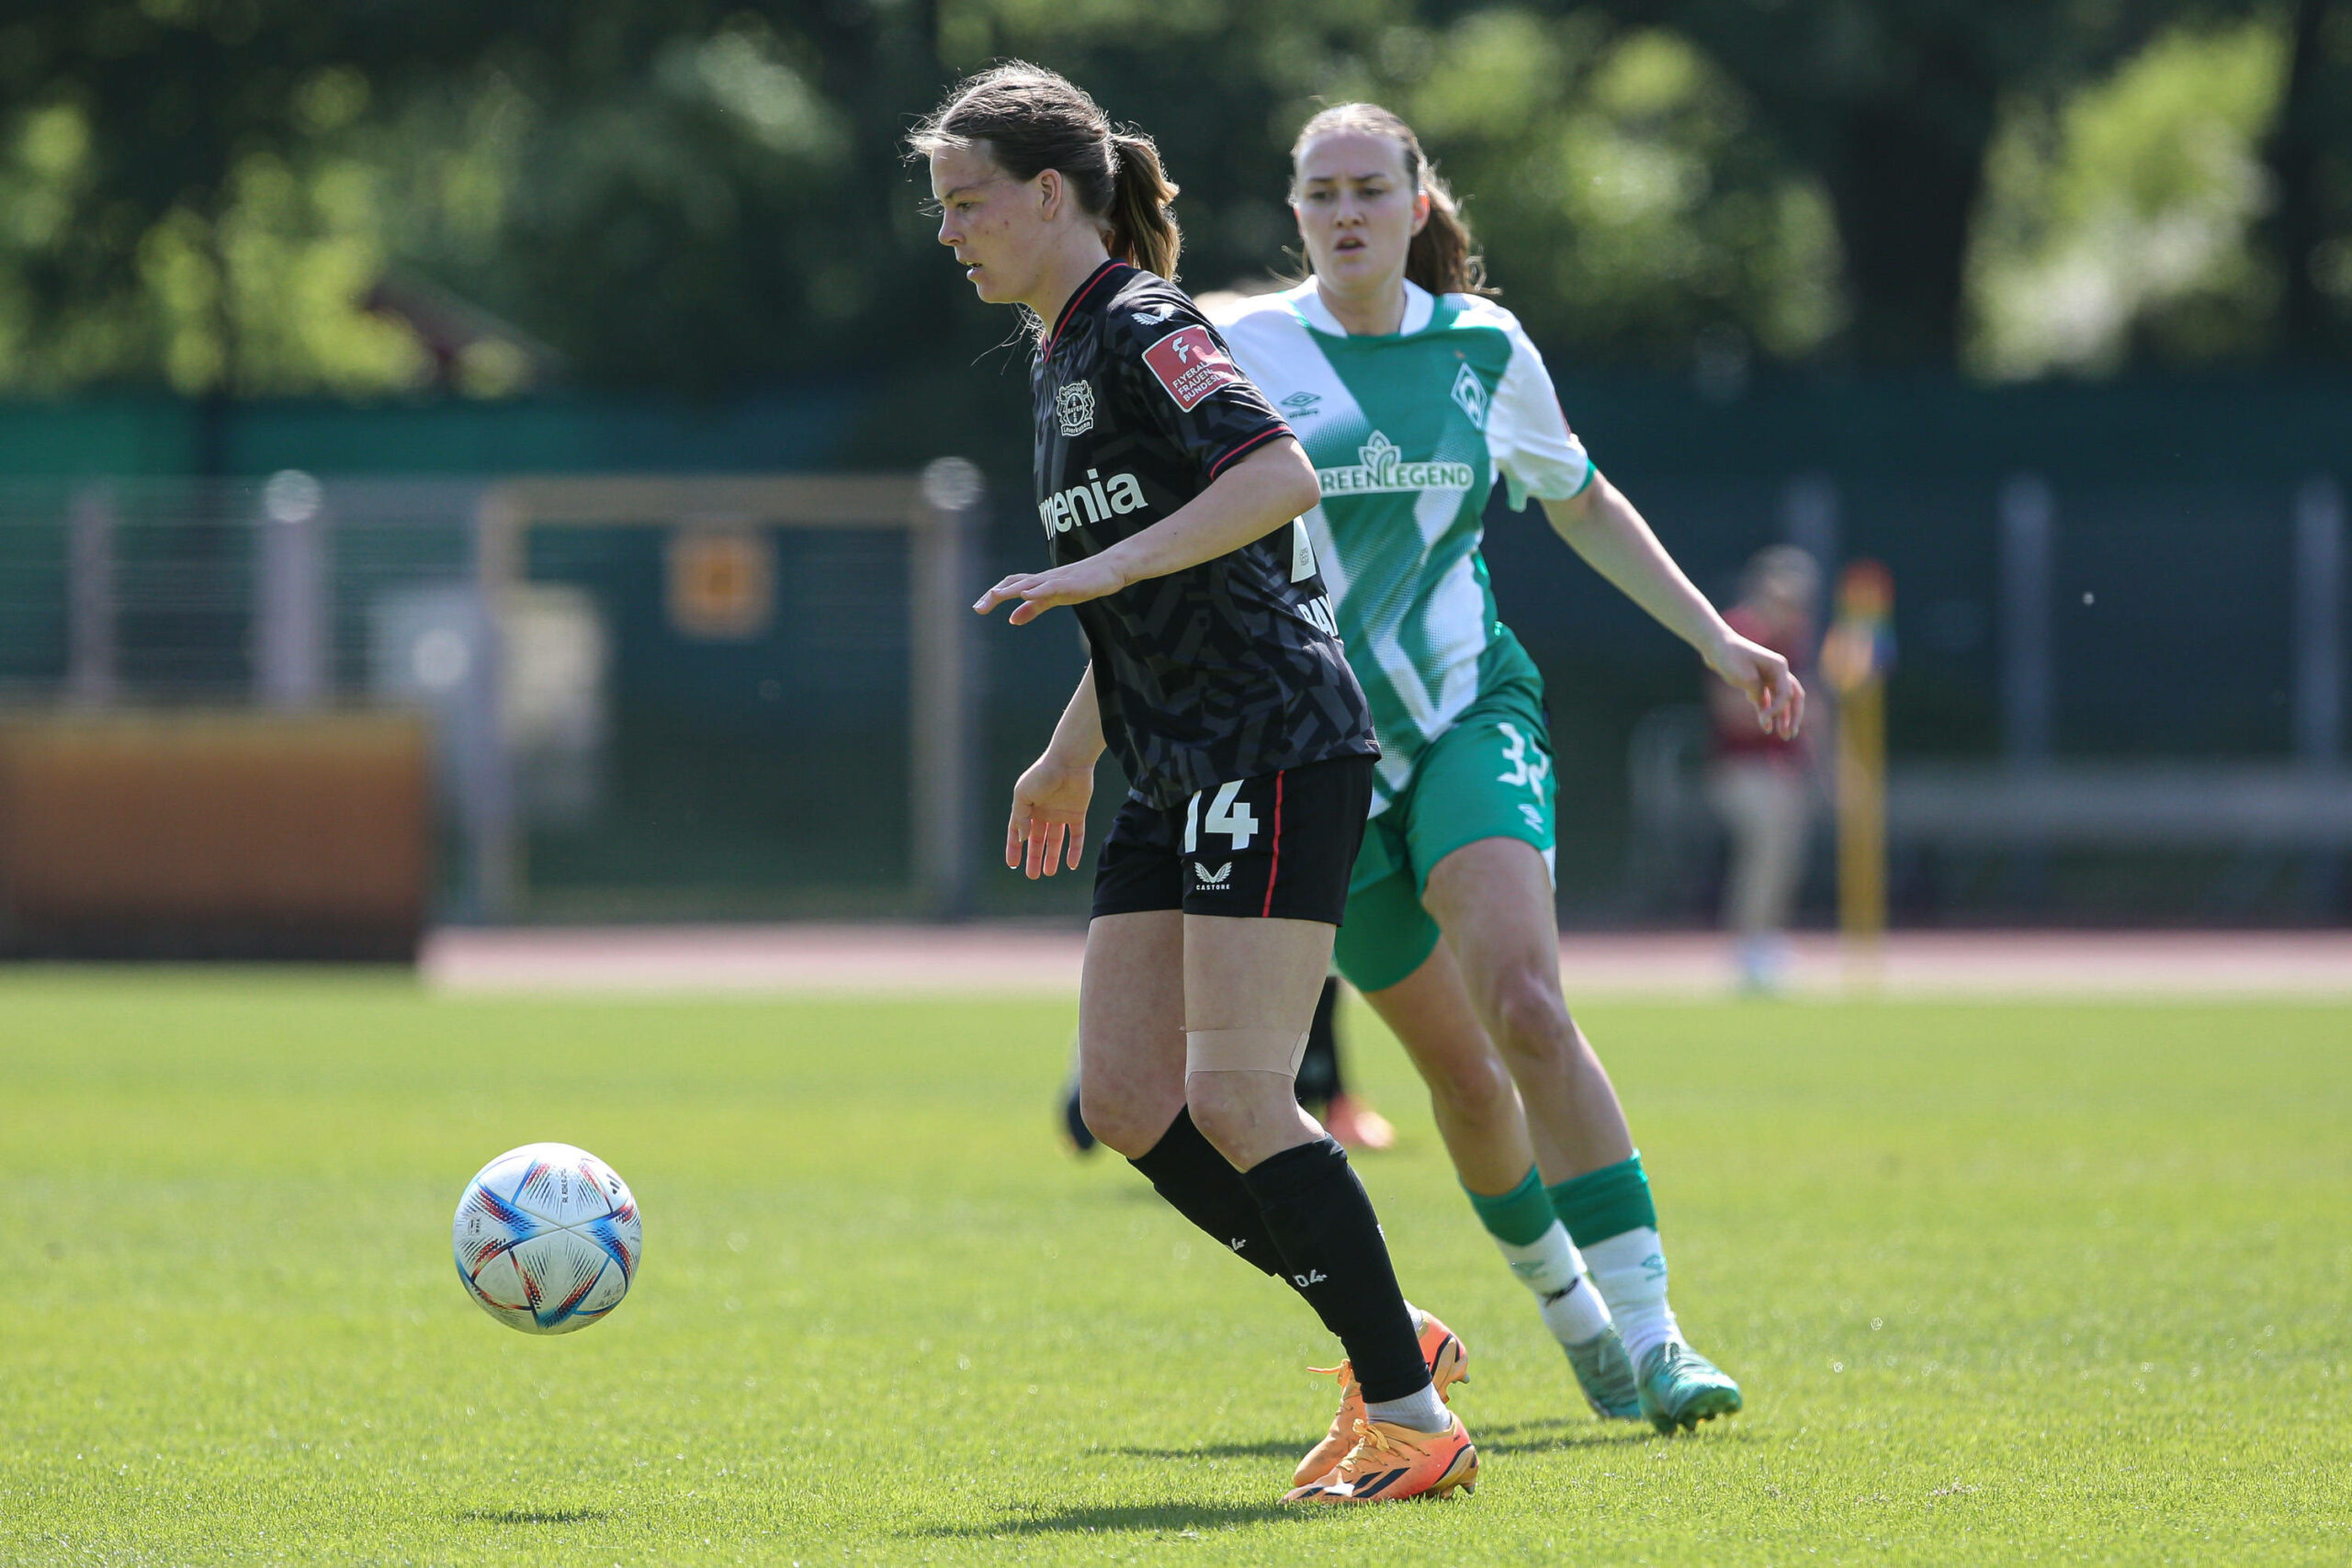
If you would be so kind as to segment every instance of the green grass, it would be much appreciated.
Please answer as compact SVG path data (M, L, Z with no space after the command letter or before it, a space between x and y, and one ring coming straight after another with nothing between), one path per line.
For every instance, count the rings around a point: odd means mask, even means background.
M1295 1456L1329 1418L1330 1344L1288 1295L1188 1231L1116 1160L1073 1161L1047 1135L1071 1018L1069 1004L447 1000L381 976L26 971L0 978L0 1562L2342 1562L2352 1558L2352 1010L2280 1006L1594 1006L1585 1019L1621 1085L1658 1190L1685 1327L1746 1384L1748 1412L1674 1441L1587 1419L1528 1300L1474 1226L1395 1049L1359 1014L1351 1062L1407 1134L1401 1152L1362 1162L1410 1294L1441 1310L1474 1348L1474 1381L1455 1400L1486 1456L1475 1498L1305 1515L1274 1505ZM502 1329L467 1302L450 1269L447 1226L460 1184L490 1155L539 1138L592 1147L632 1182L647 1218L644 1273L612 1320L545 1341Z

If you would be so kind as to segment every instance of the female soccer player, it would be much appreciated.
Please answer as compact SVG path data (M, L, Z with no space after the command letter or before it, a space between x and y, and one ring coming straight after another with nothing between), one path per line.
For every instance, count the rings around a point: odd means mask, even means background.
M1497 613L1479 550L1483 513L1498 469L1517 507L1534 494L1561 537L1752 702L1761 728L1794 733L1804 696L1782 658L1736 634L1684 577L1629 502L1598 473L1565 421L1539 355L1510 314L1487 299L1468 232L1407 124L1376 106L1345 104L1312 118L1295 144L1292 201L1313 276L1289 291L1245 302L1225 322L1238 362L1289 417L1317 471L1322 500L1306 526L1385 748L1335 960L1404 1043L1430 1088L1437 1120L1475 1209L1541 1307L1597 1412L1674 1430L1741 1407L1737 1385L1685 1344L1667 1301L1667 1269L1646 1180L1612 1086L1562 999L1554 902L1553 765L1539 673Z
M1250 1264L1286 1280L1343 1342L1365 1405L1345 1450L1288 1494L1293 1500L1358 1502L1446 1492L1476 1482L1477 1454L1439 1386L1460 1373L1458 1342L1402 1299L1372 1205L1341 1150L1294 1101L1293 1078L1346 898L1378 757L1363 694L1337 643L1329 605L1295 519L1316 502L1314 473L1287 427L1231 361L1221 338L1170 280L1180 242L1154 143L1112 128L1091 98L1057 73L1014 62L968 79L914 132L941 213L940 231L983 301L1026 306L1038 328L1033 372L1038 512L1053 567L1004 578L974 605L1023 626L1056 605L1075 605L1091 660L1045 751L1015 784L1005 857L1033 878L1078 864L1097 757L1114 748L1131 788L1099 857L1080 1003L1080 1089L1086 1122L1183 1214Z

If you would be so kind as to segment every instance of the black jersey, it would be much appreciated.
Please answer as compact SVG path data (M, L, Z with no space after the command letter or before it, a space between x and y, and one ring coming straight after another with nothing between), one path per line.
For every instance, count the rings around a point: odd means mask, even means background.
M1366 699L1344 656L1304 525L1296 522L1228 554L1074 607L1089 644L1103 728L1138 800L1163 809L1220 784L1346 755L1377 755ZM1182 290L1149 272L1109 261L1072 297L1038 351L1032 374L1036 419L1035 468L1039 512L1055 565L1087 558L1169 516L1248 453L1291 433L1257 389L1234 365L1222 340Z

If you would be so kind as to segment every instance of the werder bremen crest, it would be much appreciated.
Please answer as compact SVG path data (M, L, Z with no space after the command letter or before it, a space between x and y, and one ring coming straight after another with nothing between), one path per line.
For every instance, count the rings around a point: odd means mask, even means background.
M1375 430L1359 449L1360 466L1324 468L1317 471L1323 495L1378 492L1414 492L1433 490L1470 491L1476 483L1476 471L1468 463L1438 461L1414 462L1405 460L1402 452L1382 433Z
M1094 423L1095 401L1091 383L1082 379L1067 383L1057 391L1055 401L1055 410L1060 432L1064 436L1076 436L1091 430Z

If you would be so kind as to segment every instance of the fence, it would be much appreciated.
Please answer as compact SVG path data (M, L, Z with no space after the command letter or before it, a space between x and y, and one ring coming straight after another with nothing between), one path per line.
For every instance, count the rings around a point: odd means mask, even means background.
M438 879L443 913L477 917L831 912L954 913L969 898L970 680L963 660L977 475L950 463L917 479L321 479L290 470L260 482L18 484L0 491L0 700L15 710L114 713L236 708L292 715L365 707L414 712L428 718L449 841Z
M2345 795L2345 443L2352 390L2272 383L1979 390L1925 383L1765 385L1725 403L1667 384L1586 380L1562 381L1571 419L1704 588L1724 598L1750 551L1789 538L1827 559L1871 554L1894 568L1900 661L1888 695L1896 765L1897 915L1920 919L2307 919L2347 913L2335 819ZM910 794L943 775L913 759L910 551L903 537L867 529L773 530L735 516L533 527L497 626L483 622L475 529L490 478L361 479L330 474L315 483L318 528L271 520L313 503L301 481L48 480L0 486L0 698L17 705L405 705L433 714L451 843L475 844L468 759L503 754L526 880L514 912L537 917L913 912L947 907L1075 917L1085 902L1078 881L1017 887L990 874L983 834L956 861L952 897L919 894ZM1582 923L1704 919L1713 856L1704 816L1627 778L1637 726L1699 694L1696 662L1526 516L1496 511L1487 547L1500 607L1545 671L1560 753L1563 915ZM836 462L850 406L810 395L698 415L546 408L366 411L267 405L234 411L238 462L480 462L517 446L554 468L739 466L763 449L800 466ZM994 820L1006 782L1045 738L1080 665L1066 615L1028 627L969 625L961 689L976 722L958 821ZM76 467L174 446L170 419L115 420L96 441L68 409L0 420L0 468ZM764 620L686 624L670 590L697 571L718 582L765 573ZM967 583L1038 560L1022 507L1002 505L990 529L967 518ZM454 849L438 879L445 911L492 910L499 895ZM516 699L492 717L459 702L500 636ZM998 494L1024 489L1019 444L990 440ZM945 401L925 440L972 435L979 416ZM1003 404L1001 387L977 386L974 406Z

